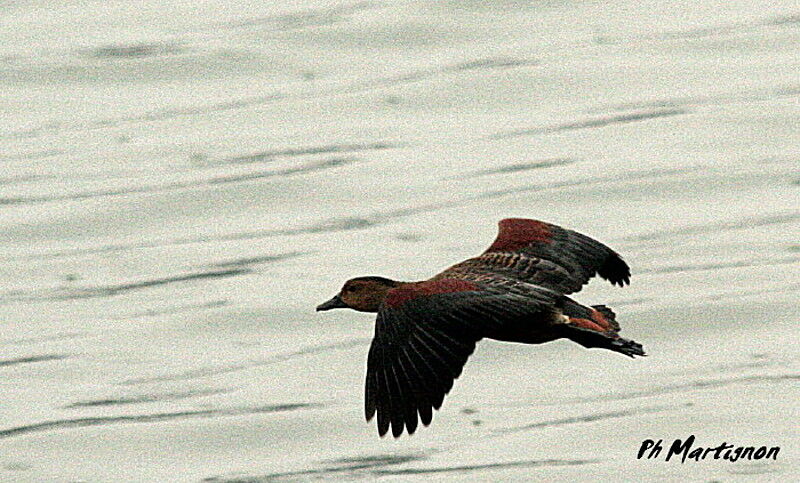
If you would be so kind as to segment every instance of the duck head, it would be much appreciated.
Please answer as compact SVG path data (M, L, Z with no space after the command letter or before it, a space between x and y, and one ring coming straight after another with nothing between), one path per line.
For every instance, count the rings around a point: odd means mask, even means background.
M337 295L316 307L316 311L324 311L336 308L349 308L357 311L368 312L377 312L381 304L389 291L402 283L382 277L370 276L366 277L359 277L348 280Z

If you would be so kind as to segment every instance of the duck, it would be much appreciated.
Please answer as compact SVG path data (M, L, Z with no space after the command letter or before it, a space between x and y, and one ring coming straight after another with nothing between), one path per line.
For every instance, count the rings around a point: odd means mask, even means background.
M367 423L377 415L377 432L382 438L391 430L394 438L415 433L420 423L425 427L431 424L434 410L439 410L478 342L484 339L527 344L540 344L560 339L568 339L584 347L606 349L632 358L646 355L641 344L619 336L620 327L612 310L604 305L586 306L570 298L596 275L621 288L630 283L630 268L617 253L602 243L578 232L545 222L526 218L507 218L500 221L498 233L493 243L481 254L458 263L423 281L403 282L379 276L360 276L346 281L337 295L316 307L318 312L341 308L377 314L373 337L367 357L364 408Z

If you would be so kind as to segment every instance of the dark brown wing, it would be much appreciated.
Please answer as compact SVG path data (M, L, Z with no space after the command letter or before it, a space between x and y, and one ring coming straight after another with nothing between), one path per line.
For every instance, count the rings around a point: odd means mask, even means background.
M368 421L377 413L378 432L383 437L391 426L394 437L399 437L405 428L410 435L416 431L419 418L425 426L431 423L433 410L441 407L444 397L448 393L478 341L488 332L495 330L511 320L527 318L553 304L552 294L547 291L526 293L494 289L485 285L457 279L439 279L404 285L391 290L378 313L373 341L368 355L365 395L365 414Z
M493 244L480 256L461 262L436 277L453 277L479 280L483 277L500 277L538 285L565 294L577 292L596 274L612 283L621 286L629 283L630 273L629 267L618 254L605 245L585 235L544 222L527 219L505 219L499 222L499 233Z

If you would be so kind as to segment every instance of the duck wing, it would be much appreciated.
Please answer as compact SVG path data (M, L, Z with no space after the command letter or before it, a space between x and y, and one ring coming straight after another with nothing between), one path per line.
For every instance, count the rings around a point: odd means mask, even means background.
M441 407L445 395L449 392L478 341L488 332L510 321L540 313L554 304L554 294L546 290L531 290L530 286L517 288L497 287L454 278L441 278L436 280L405 284L390 290L377 315L374 337L368 355L365 391L365 415L368 422L377 414L378 435L384 436L391 426L394 437L399 437L405 428L410 435L416 431L419 419L425 426L431 423L433 410Z
M456 277L475 281L505 279L534 284L564 294L577 293L593 276L598 275L614 284L621 286L629 284L630 270L628 266L616 252L600 242L580 233L551 224L531 219L511 218L500 220L498 236L490 247L482 254L453 266L438 275L433 279Z

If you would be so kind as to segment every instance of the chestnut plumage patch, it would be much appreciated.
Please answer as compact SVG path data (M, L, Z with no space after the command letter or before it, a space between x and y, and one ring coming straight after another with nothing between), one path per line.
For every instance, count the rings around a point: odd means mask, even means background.
M578 327L586 329L600 332L604 332L605 328L602 327L596 323L592 321L587 319L577 318L573 318L569 317L569 323Z
M611 329L612 325L611 324L602 313L595 309L592 309L592 321L596 323L597 325L601 326L603 330L607 330Z
M552 239L551 225L539 221L515 218L503 219L499 224L499 232L497 237L493 244L487 249L487 252L502 251L514 251L527 246L533 243L549 243Z
M456 292L473 291L478 290L479 286L473 282L451 278L443 279L404 285L394 289L390 290L386 297L385 302L388 307L396 307L408 301L418 297Z

